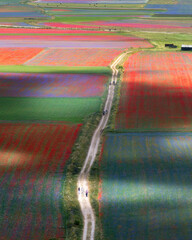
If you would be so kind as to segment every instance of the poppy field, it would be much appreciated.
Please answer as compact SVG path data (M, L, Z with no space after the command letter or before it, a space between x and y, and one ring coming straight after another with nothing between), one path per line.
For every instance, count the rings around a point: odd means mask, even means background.
M80 32L74 32L71 30L67 30L70 32L63 32L53 35L55 34L46 34L46 31L42 34L31 34L13 34L15 35L9 34L4 34L4 32L1 36L1 41L6 40L13 40L11 41L18 40L30 40L30 41L34 40L57 41L63 41L63 43L67 41L80 42L107 42L113 45L114 42L125 43L124 46L127 47L136 47L134 48L140 47L147 48L153 46L146 40L134 37L117 35L112 35L103 33L102 31L97 34L93 34L95 33L94 31L90 31L84 32L84 30ZM76 44L76 48L79 47L77 43ZM74 34L76 33L82 33L80 34Z
M118 49L122 49L131 47L136 48L142 47L143 48L151 48L154 46L145 39L133 36L124 36L121 34L116 34L104 31L88 30L76 28L71 31L72 25L60 26L61 23L53 23L53 26L58 27L66 27L66 29L43 29L21 28L16 29L12 28L1 28L0 31L1 38L0 39L0 49L6 48L8 52L14 47L25 50L26 48L33 49L38 48L42 50L47 47L48 48L75 48L73 49L82 48L97 48L110 49L116 51ZM5 50L3 54L8 54ZM15 62L10 60L13 65ZM20 63L16 61L16 65ZM113 58L114 55L110 56ZM7 64L6 59L5 64ZM47 23L50 25L51 23Z
M12 240L21 239L29 239L33 240L42 239L60 238L64 236L65 232L63 225L63 218L65 218L63 208L63 200L62 191L64 179L64 167L71 153L73 145L78 135L81 125L46 124L0 123L0 165L1 191L0 195L1 213L0 225L1 239L8 239Z
M126 239L139 240L162 240L176 239L189 240L192 234L191 223L192 217L191 213L192 205L192 198L191 175L192 163L191 159L192 151L192 133L162 133L156 132L154 133L133 133L107 134L100 164L101 171L100 180L101 184L100 195L100 218L104 239L109 240L117 239L122 240Z
M75 48L71 49L50 49L46 50L40 55L27 62L26 61L26 65L32 65L51 66L107 66L111 63L113 59L119 55L122 51L121 49L90 49L92 48L82 49Z
M15 73L0 73L0 97L71 97L91 97L102 96L105 89L105 86L108 80L108 77L104 75L92 74L37 74Z
M49 34L51 35L16 35L12 36L8 35L1 35L1 41L4 40L28 40L33 41L31 40L36 40L41 41L39 40L50 41L69 41L73 41L77 42L80 41L84 41L107 42L114 41L123 42L128 41L130 40L126 37L122 40L121 41L119 36L112 36L103 35L105 36L100 36L94 35L96 36L92 36L80 35L82 36L74 35L53 35ZM77 48L77 43L76 46ZM128 44L127 46L129 46ZM128 43L129 45L129 42Z
M125 68L125 72L122 83L122 89L120 99L120 103L116 119L116 128L118 129L137 130L135 131L144 130L178 130L187 131L192 129L192 93L191 89L192 83L192 56L190 53L168 52L149 52L140 52L132 55L126 62L124 66Z
M28 60L32 58L38 54L44 49L42 48L15 48L11 47L13 48L0 48L0 65L18 65L23 64Z
M76 34L76 33L84 35L83 34L101 33L106 34L106 32L104 31L86 30L76 30L52 29L42 29L24 28L16 28L18 29L10 28L0 28L0 33L3 35L13 36L13 39L15 35L51 35L55 35L62 34L60 35ZM119 38L120 40L120 37Z

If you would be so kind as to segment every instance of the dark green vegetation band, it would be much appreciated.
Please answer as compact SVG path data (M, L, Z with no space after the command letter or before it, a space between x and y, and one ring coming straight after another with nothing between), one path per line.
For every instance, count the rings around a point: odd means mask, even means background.
M89 115L99 111L101 102L101 98L97 97L91 98L30 98L26 97L20 98L9 97L0 98L0 120L17 121L62 121L76 123L82 123L86 117L90 116Z

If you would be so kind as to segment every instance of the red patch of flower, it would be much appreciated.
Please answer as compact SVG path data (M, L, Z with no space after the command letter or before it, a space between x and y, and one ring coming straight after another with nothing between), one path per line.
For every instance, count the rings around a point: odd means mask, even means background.
M0 144L3 140L3 143L0 147L1 148L0 155L0 166L7 166L11 169L17 166L17 169L24 168L28 166L32 167L42 172L44 167L47 168L45 164L48 160L49 168L53 167L61 161L61 156L65 153L66 156L62 158L62 161L65 163L71 153L71 149L80 129L81 124L75 125L68 125L58 124L60 125L52 124L11 124L8 123L0 125L0 130L1 134L0 139ZM11 161L9 163L9 153L13 154Z
M23 64L28 60L32 58L42 51L44 49L42 48L0 48L0 65L19 65Z
M25 28L16 28L18 29L10 28L0 28L0 33L3 34L16 34L14 35L21 34L34 34L56 34L77 33L83 33L81 34L88 33L107 33L104 31L95 31L87 30L89 31L83 30L74 30L50 29L39 29ZM15 36L11 36L10 38L13 37Z
M123 50L117 49L106 49L102 48L104 49L49 49L45 51L39 56L38 56L27 62L28 65L32 65L51 66L108 66L114 58L118 56L122 51Z
M54 41L73 41L78 42L76 41L94 42L126 42L128 46L129 45L135 46L135 47L139 45L145 47L152 47L152 45L145 40L142 39L125 36L115 35L104 35L106 34L100 35L82 35L86 32L79 32L83 34L81 35L70 35L70 31L69 34L63 35L57 35L51 34L43 35L45 34L39 35L25 35L19 34L21 35L15 35L11 36L7 34L3 35L1 35L1 40L35 40ZM109 44L109 46L111 46L110 43Z
M62 195L62 185L65 176L64 171L65 164L71 154L71 150L74 144L82 125L46 124L38 124L2 123L0 127L0 184L2 196L0 203L3 207L6 218L2 219L0 229L2 239L49 239L54 237L59 238L64 236L64 230L60 228L63 224L62 222L63 216L60 208L63 200Z
M162 52L141 52L132 55L124 65L125 69L121 91L120 105L117 116L116 123L116 128L139 129L148 129L152 130L165 129L178 129L186 130L192 129L192 54L188 53Z

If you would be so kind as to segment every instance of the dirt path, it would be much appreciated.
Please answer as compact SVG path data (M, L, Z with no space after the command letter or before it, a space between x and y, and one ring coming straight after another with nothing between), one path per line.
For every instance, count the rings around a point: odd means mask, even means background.
M115 88L115 84L117 81L118 70L116 68L117 65L121 60L127 53L124 53L118 57L111 66L112 72L112 77L111 82L108 89L108 94L107 99L105 105L104 111L108 110L108 113L102 116L102 117L96 130L95 131L93 136L91 142L88 152L88 153L78 179L77 186L77 188L81 190L77 192L78 196L78 200L80 204L81 209L84 220L84 224L83 235L82 239L85 240L94 240L95 228L95 217L88 195L86 198L86 193L87 191L89 196L88 180L89 173L95 159L95 157L97 153L100 140L100 138L102 131L106 126L108 121L112 105L114 94Z

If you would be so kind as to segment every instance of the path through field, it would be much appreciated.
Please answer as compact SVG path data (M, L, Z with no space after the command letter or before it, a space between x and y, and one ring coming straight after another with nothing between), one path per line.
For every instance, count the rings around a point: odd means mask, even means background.
M127 53L122 53L111 66L112 72L112 77L111 82L108 89L108 94L107 99L105 105L104 111L107 110L108 112L107 114L103 115L96 130L95 131L93 136L91 142L88 153L78 179L77 186L78 190L80 187L80 192L76 193L78 194L78 201L79 201L82 213L84 219L83 240L92 240L94 239L95 227L95 217L90 201L89 196L86 197L86 192L88 192L88 179L89 173L95 159L97 153L100 140L100 136L102 132L102 130L106 127L109 117L112 105L114 94L115 88L115 84L117 81L118 70L116 68L117 64L124 58Z

